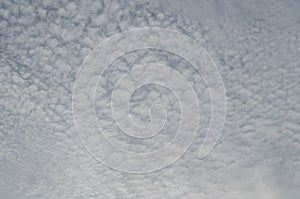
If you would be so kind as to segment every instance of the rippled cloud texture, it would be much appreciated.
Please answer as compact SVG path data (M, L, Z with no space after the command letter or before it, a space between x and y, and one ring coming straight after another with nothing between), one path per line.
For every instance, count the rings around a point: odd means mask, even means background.
M113 0L101 1L84 0L80 1L55 1L0 0L0 182L0 199L59 198L154 198L224 198L293 199L299 197L300 175L300 23L300 1L294 0L240 1L236 0L222 1L187 0L124 1ZM199 100L200 119L198 132L193 143L182 157L173 164L156 172L140 174L132 174L116 171L103 165L89 154L77 134L73 118L72 101L72 94L77 75L85 57L101 42L117 33L144 27L157 27L171 29L182 33L196 40L207 51L218 67L226 89L227 107L226 121L219 142L212 152L204 159L198 159L198 153L211 117L210 97L205 83L182 57L157 49L145 49L133 52L113 61L105 74L105 78L99 82L95 95L95 114L105 128L111 130L109 136L115 144L124 149L139 152L155 151L171 141L180 123L180 103L170 89L157 85L146 85L134 90L128 104L131 118L139 127L144 127L153 121L168 118L158 137L140 142L127 139L112 122L111 113L107 108L105 92L110 91L122 74L135 65L154 63L164 64L178 69L191 84ZM137 167L148 168L154 163L149 161ZM151 105L159 99L164 108ZM130 77L123 83L119 87L130 85ZM98 142L88 137L86 139L97 146ZM163 69L161 74L151 74L155 77L169 72ZM125 116L118 114L115 119L122 120ZM117 95L115 107L120 106ZM190 96L184 100L188 105ZM127 122L120 123L126 127ZM151 106L151 113L147 112ZM111 151L98 151L107 153Z

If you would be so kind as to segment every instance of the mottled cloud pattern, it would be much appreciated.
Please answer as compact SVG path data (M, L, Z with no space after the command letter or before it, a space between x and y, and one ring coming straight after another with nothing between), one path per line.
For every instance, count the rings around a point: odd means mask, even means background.
M223 198L293 199L299 197L300 175L300 28L300 3L296 0L240 1L236 0L222 1L189 0L185 1L158 0L152 1L120 1L116 0L98 1L87 0L77 1L52 1L0 0L0 199L31 198ZM105 92L110 92L117 81L130 67L147 63L158 63L177 68L192 85L198 97L200 114L199 131L193 143L185 154L173 164L156 172L140 174L132 174L116 171L103 165L89 154L79 139L73 120L72 103L72 94L78 71L85 57L101 42L115 34L133 29L133 28L154 27L167 28L183 33L196 40L205 48L217 65L226 89L227 105L226 121L219 142L211 153L204 159L198 159L199 147L203 141L210 118L211 110L209 94L205 83L193 70L189 63L177 55L156 49L134 51L114 61L106 71L95 93L95 114L104 127L111 130L109 136L115 144L127 150L138 152L147 152L156 150L172 140L180 122L180 104L169 88L157 85L145 85L135 90L130 99L128 108L134 122L142 128L151 122L151 114L157 119L167 119L160 134L153 138L140 141L126 137L114 123L112 115L107 104ZM158 98L164 108L153 106L149 115L148 110Z

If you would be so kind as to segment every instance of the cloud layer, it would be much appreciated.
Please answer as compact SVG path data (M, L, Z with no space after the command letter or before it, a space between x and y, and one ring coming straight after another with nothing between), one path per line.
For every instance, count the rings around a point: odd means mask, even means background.
M299 2L290 0L284 2L273 0L260 2L252 1L187 1L184 7L179 1L89 1L19 1L1 1L0 6L0 97L0 198L218 198L295 198L299 195L300 175L300 123L300 60L299 53L300 49ZM76 133L72 117L72 91L78 70L85 56L100 42L114 34L134 28L149 26L158 26L176 30L184 33L197 40L209 53L217 64L224 81L227 93L227 115L222 137L213 152L204 161L197 158L199 147L204 136L200 134L184 156L169 167L154 173L135 175L114 171L102 165L90 156L81 144ZM143 124L147 123L147 116L132 104L136 119ZM210 118L204 113L210 109L205 106L209 98L203 97L203 128L207 128L204 123ZM169 93L166 89L149 87L151 93ZM143 57L143 51L134 55L129 59L136 60ZM138 102L139 96L145 95L141 89L133 97ZM158 58L159 52L147 52ZM172 102L172 95L168 95L167 102ZM199 90L205 87L199 82ZM137 150L145 149L136 145ZM167 134L163 139L170 139ZM173 101L174 108L178 105Z

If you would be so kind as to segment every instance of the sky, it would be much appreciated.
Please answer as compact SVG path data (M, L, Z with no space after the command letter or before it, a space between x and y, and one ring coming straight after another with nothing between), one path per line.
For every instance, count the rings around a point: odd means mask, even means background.
M300 2L296 0L237 1L180 0L126 1L111 0L103 1L52 1L0 0L0 199L65 198L105 199L142 198L221 198L296 199L300 192L300 52ZM203 158L198 158L201 146L211 151Z

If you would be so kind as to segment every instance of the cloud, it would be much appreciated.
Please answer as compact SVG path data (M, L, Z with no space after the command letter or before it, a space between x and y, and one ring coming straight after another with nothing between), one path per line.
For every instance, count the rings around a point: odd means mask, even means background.
M299 194L300 174L299 101L299 52L300 46L298 1L241 2L232 0L224 2L202 1L189 1L182 7L180 3L169 1L112 1L86 1L70 2L64 1L2 1L0 5L0 84L0 198L201 198L295 198ZM227 93L227 117L220 142L211 154L204 160L197 159L198 152L209 117L209 98L203 96L203 123L200 127L199 135L186 154L172 165L157 172L137 175L122 173L109 169L92 158L81 144L74 127L72 116L72 91L78 70L85 56L100 42L114 34L134 27L157 26L176 30L184 33L197 40L209 53L217 64L224 81ZM141 52L127 57L128 63L148 55ZM161 88L152 88L152 96L157 91L169 93ZM147 123L146 115L142 115L138 120ZM134 117L139 117L142 111L137 108ZM136 100L144 93L137 90ZM136 149L144 150L143 146L136 145ZM167 135L161 137L167 140L171 137ZM174 102L171 95L168 102ZM121 71L124 65L118 65ZM154 148L165 140L160 141ZM165 55L165 62L169 61Z

